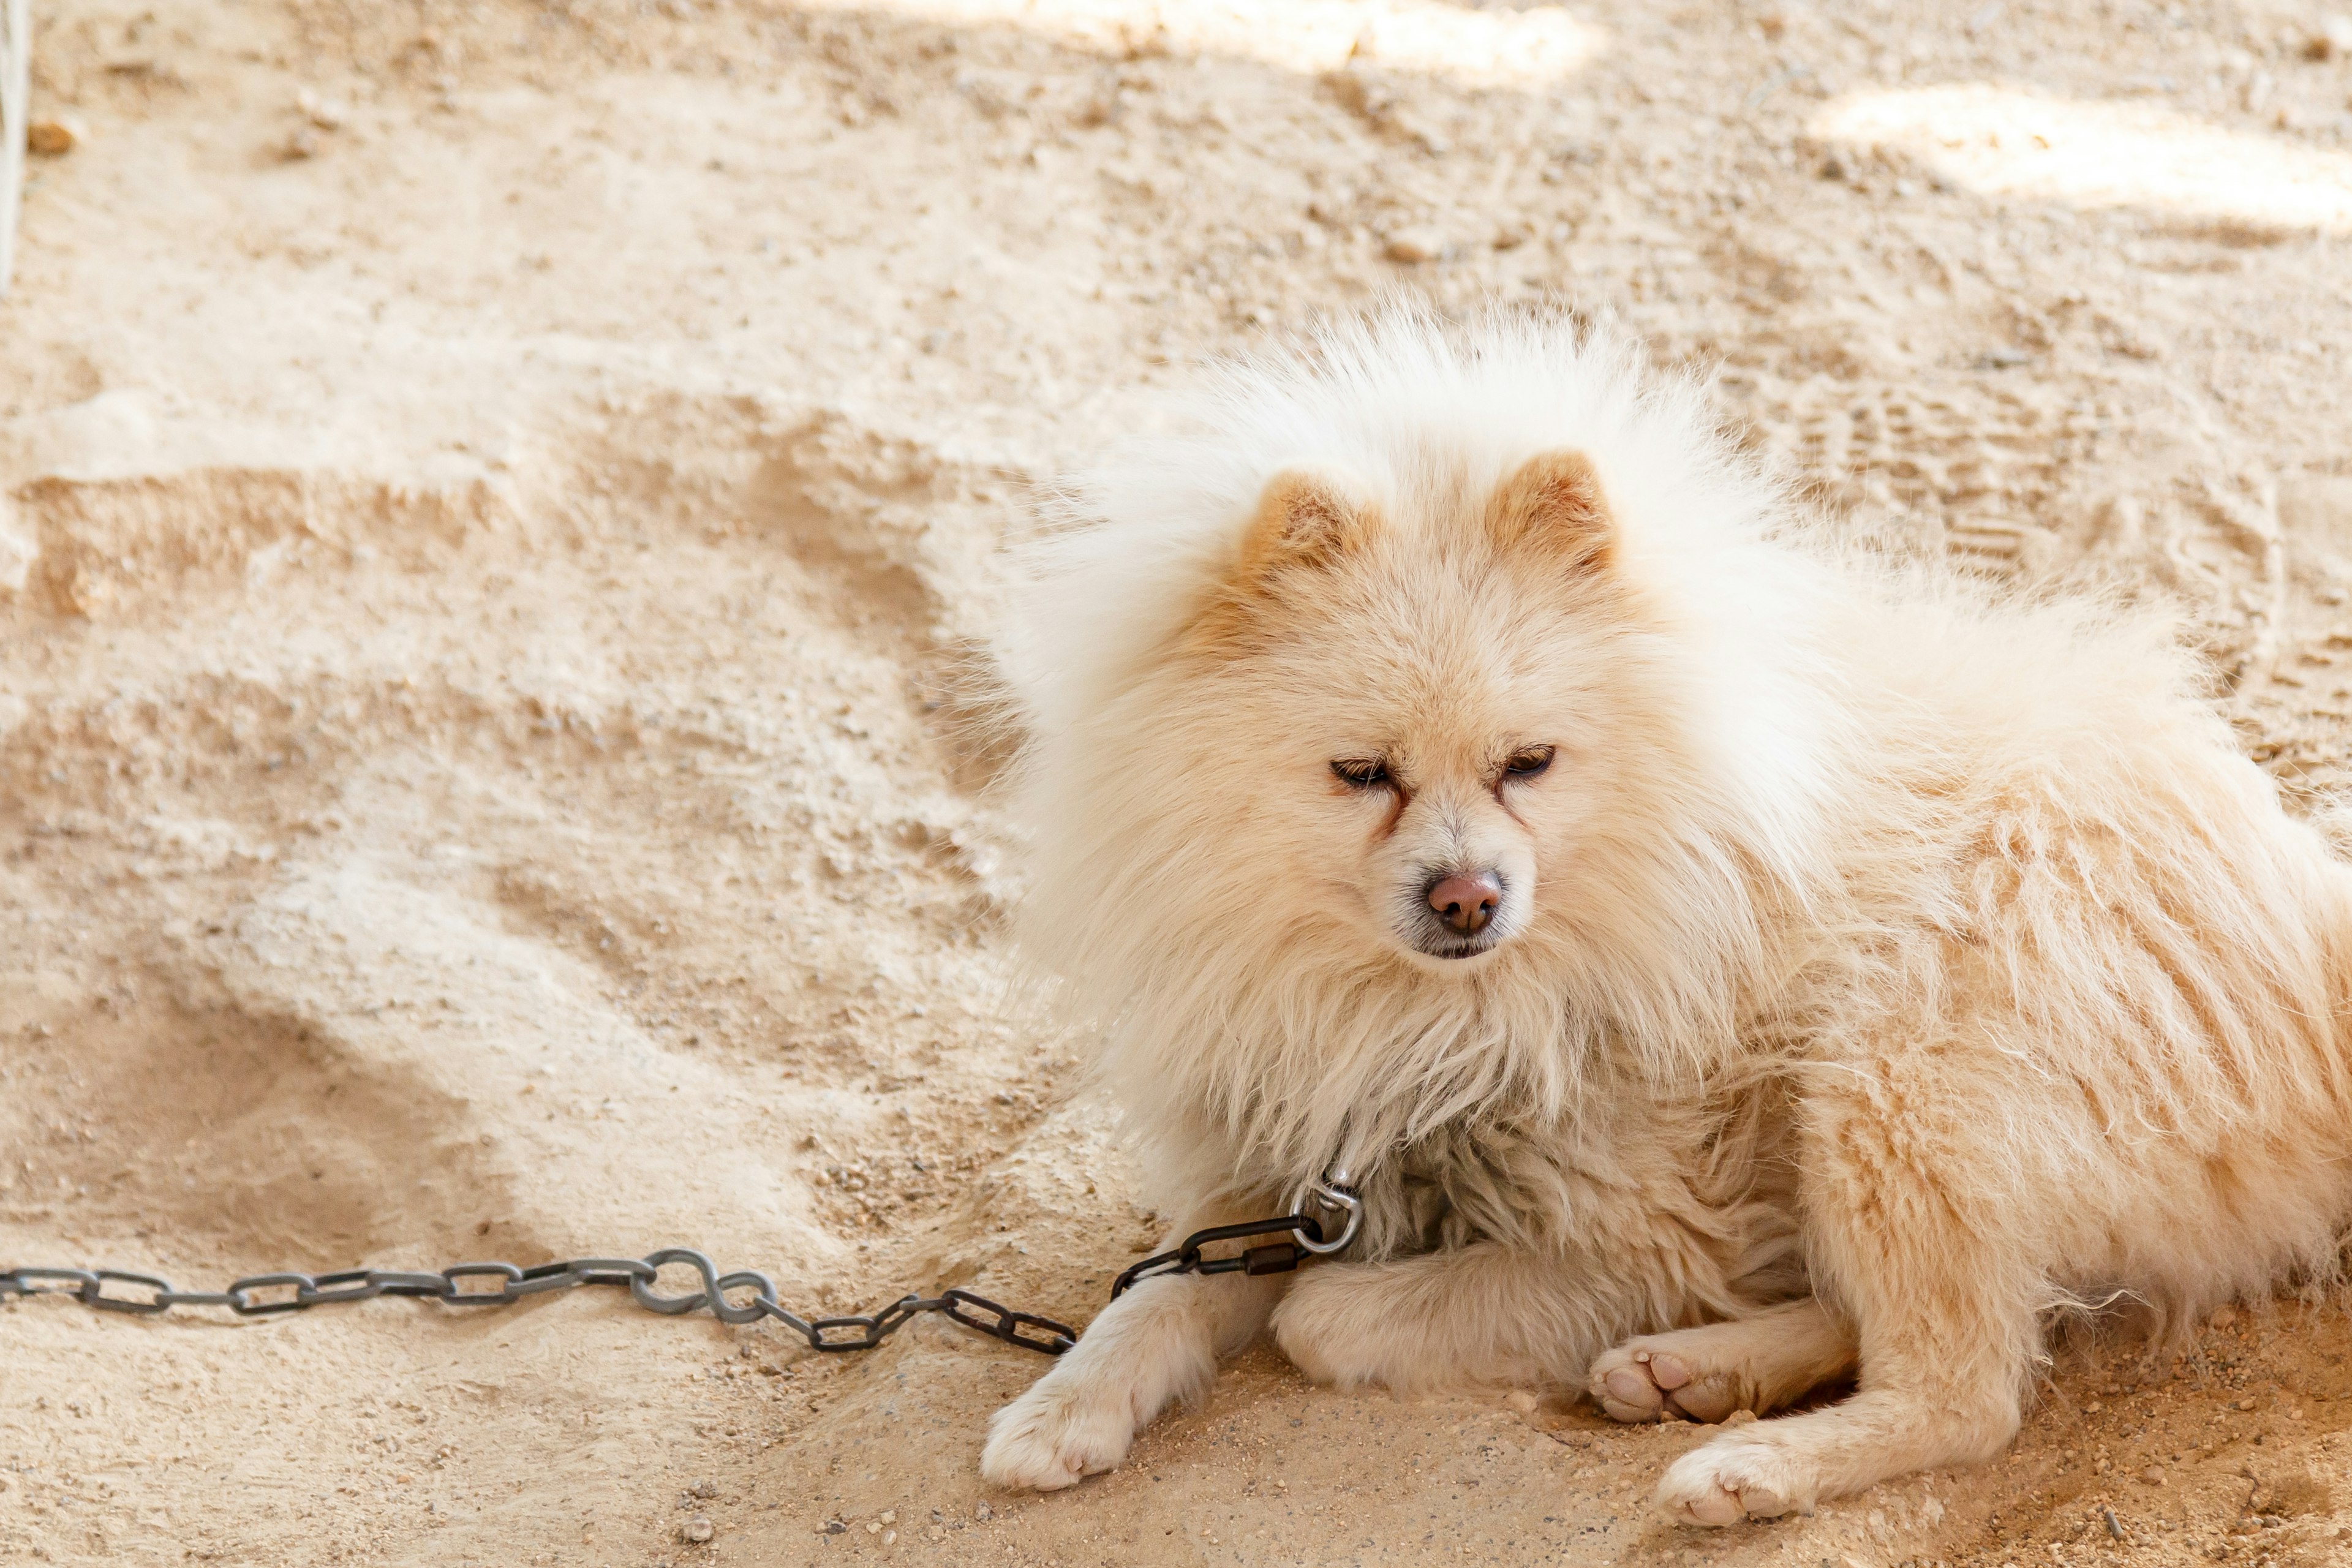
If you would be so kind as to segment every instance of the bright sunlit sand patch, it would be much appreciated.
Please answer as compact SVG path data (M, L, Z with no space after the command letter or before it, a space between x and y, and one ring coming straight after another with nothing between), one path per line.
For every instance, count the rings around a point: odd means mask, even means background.
M1171 53L1224 56L1310 74L1340 67L1354 54L1383 68L1426 73L1471 83L1532 85L1570 75L1595 53L1599 32L1556 5L1513 11L1475 10L1434 0L812 0L813 8L889 12L951 26L1010 25L1046 34L1081 47L1116 54L1153 47Z
M2147 105L2056 100L1982 84L1861 93L1832 102L1817 116L1811 129L1824 140L1903 151L1958 184L1989 195L2053 200L2084 207L2131 207L2275 228L2340 233L2352 228L2352 156L2220 127Z

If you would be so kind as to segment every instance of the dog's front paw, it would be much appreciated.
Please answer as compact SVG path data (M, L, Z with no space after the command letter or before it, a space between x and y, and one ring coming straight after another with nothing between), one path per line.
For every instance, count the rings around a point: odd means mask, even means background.
M1667 1469L1656 1494L1657 1506L1669 1520L1679 1524L1720 1527L1751 1518L1774 1518L1791 1511L1811 1514L1818 1489L1816 1467L1792 1446L1773 1435L1772 1422L1723 1436L1683 1456Z
M1621 1422L1645 1423L1687 1418L1706 1424L1717 1422L1746 1404L1731 1375L1703 1364L1675 1344L1675 1335L1634 1341L1611 1349L1595 1361L1588 1373L1588 1392L1611 1417Z
M1050 1374L993 1416L981 1462L982 1477L992 1484L1007 1488L1051 1490L1073 1485L1085 1476L1109 1469L1125 1458L1137 1427L1132 1403L1124 1391L1110 1393L1080 1381L1057 1385Z

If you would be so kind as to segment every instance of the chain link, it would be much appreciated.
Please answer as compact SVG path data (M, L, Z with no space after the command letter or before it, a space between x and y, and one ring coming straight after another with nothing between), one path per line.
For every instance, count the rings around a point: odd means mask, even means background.
M625 1287L637 1305L658 1315L677 1316L706 1310L730 1325L774 1319L821 1353L874 1349L911 1319L925 1312L941 1312L961 1325L1026 1350L1057 1357L1075 1346L1079 1331L1053 1320L1009 1309L962 1289L948 1289L933 1299L910 1294L871 1314L803 1319L780 1306L770 1277L753 1269L721 1274L708 1255L688 1247L666 1247L639 1259L589 1257L528 1267L497 1261L460 1263L437 1272L356 1269L316 1275L285 1271L244 1277L219 1291L183 1291L158 1276L119 1270L23 1266L0 1270L0 1297L66 1296L97 1310L156 1316L176 1308L225 1307L240 1317L262 1317L387 1297L415 1298L457 1307L504 1306L538 1294L591 1287ZM1146 1258L1118 1276L1113 1300L1139 1280L1166 1274L1240 1272L1255 1275L1294 1270L1308 1255L1336 1252L1353 1240L1361 1219L1361 1204L1339 1173L1306 1189L1316 1206L1346 1215L1339 1236L1327 1243L1321 1221L1302 1213L1194 1232L1176 1249ZM699 1289L667 1295L655 1289L663 1268L689 1267L699 1278ZM1202 1249L1216 1243L1286 1233L1293 1239L1248 1248L1235 1257L1204 1258Z
M1265 1219L1207 1228L1189 1234L1178 1247L1145 1258L1121 1273L1114 1282L1110 1299L1115 1300L1132 1286L1147 1279L1191 1273L1208 1275L1235 1272L1256 1276L1292 1271L1309 1257L1335 1254L1353 1242L1360 1226L1363 1207L1344 1170L1336 1170L1322 1181L1308 1184L1299 1195L1297 1213ZM1236 1255L1212 1258L1202 1256L1205 1246L1269 1235L1286 1235L1288 1239L1245 1248ZM1344 1217L1339 1235L1327 1242L1322 1220L1307 1214L1310 1199L1313 1205Z

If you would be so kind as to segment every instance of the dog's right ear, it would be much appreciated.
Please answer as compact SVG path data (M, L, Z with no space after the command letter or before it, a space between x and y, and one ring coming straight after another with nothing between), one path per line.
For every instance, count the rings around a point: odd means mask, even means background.
M1242 541L1234 585L1247 591L1264 591L1285 571L1324 566L1361 547L1375 532L1378 518L1370 501L1352 485L1326 472L1293 468L1277 474L1265 485Z

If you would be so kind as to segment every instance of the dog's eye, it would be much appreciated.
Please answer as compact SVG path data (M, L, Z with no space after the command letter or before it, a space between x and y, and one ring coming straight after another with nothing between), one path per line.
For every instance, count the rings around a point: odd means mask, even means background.
M1553 763L1556 749L1549 745L1539 745L1523 749L1516 753L1507 762L1505 773L1507 778L1530 779L1543 773Z
M1369 789L1383 786L1391 781L1386 764L1377 760L1357 759L1334 760L1329 765L1335 775L1353 788Z

